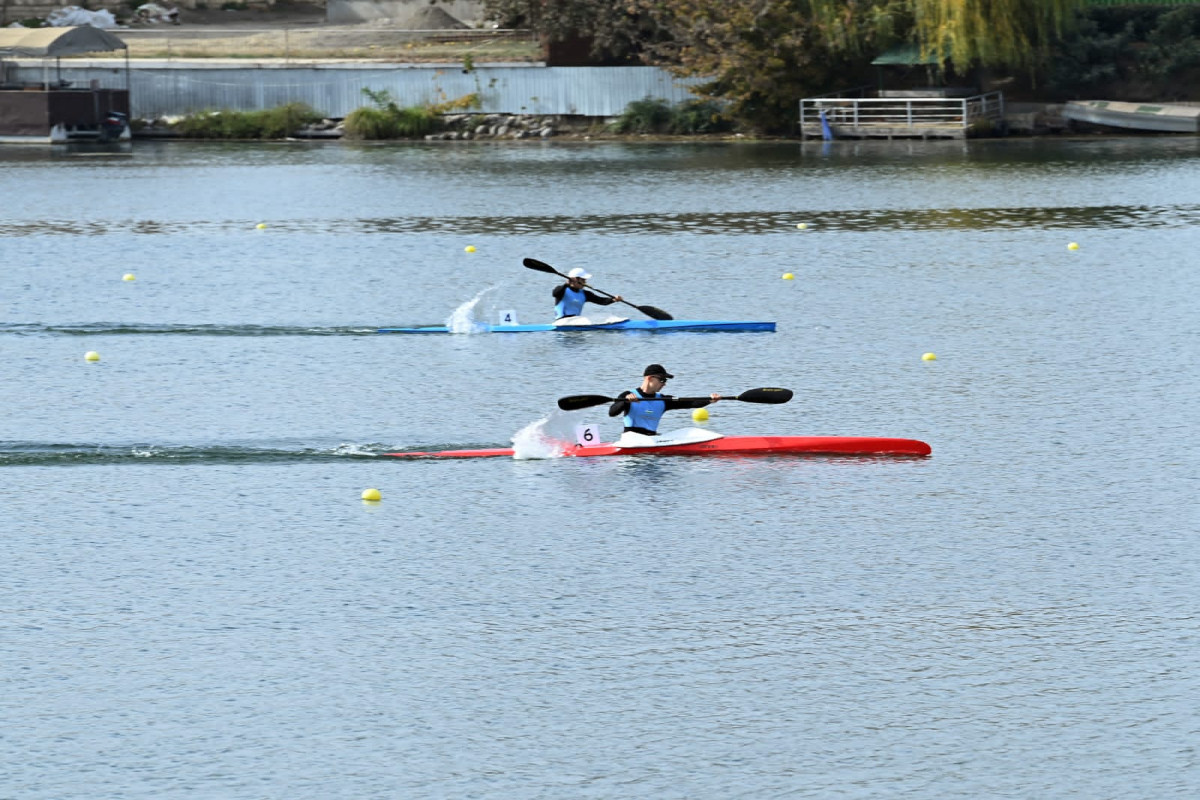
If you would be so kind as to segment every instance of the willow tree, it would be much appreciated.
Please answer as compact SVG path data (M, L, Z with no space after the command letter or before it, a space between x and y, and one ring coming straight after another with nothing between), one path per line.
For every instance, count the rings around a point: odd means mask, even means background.
M1076 18L1076 12L1085 5L1085 0L904 0L913 21L912 37L925 53L941 54L960 73L974 66L1014 68L1035 77L1047 68L1053 45Z
M593 39L595 53L637 58L669 68L677 75L703 78L696 93L724 101L733 115L748 127L769 131L789 130L799 97L833 91L869 81L869 62L882 49L899 42L913 42L944 59L942 66L962 75L975 66L1013 68L1035 79L1047 64L1052 45L1086 0L483 0L491 15L507 23L525 25L554 40L585 33Z
M671 32L666 43L652 48L676 74L710 77L699 92L728 101L735 116L755 127L777 130L787 128L799 98L870 82L869 62L881 50L896 43L915 42L926 53L942 57L942 68L961 75L976 67L1009 68L1025 74L1035 81L1047 68L1054 43L1074 21L1085 0L643 0L657 9L658 24Z

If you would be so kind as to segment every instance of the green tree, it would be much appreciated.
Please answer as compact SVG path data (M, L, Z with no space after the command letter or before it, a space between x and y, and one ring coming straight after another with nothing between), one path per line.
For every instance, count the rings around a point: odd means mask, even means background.
M561 41L578 37L590 38L593 57L599 62L634 60L642 57L649 46L662 40L666 34L660 23L662 3L655 0L483 0L487 15L503 27L531 29L553 41Z
M663 0L670 12L659 19L671 36L650 51L677 75L709 79L695 90L699 95L727 102L729 114L745 128L763 133L793 131L799 98L870 82L869 60L876 50L896 37L897 24L903 22L895 3L859 0Z
M928 53L944 54L943 68L961 75L976 66L1016 69L1034 80L1047 69L1052 47L1086 0L484 0L491 13L509 24L528 26L555 40L585 32L593 38L595 54L635 55L644 62L666 66L678 75L706 79L695 93L727 103L730 115L749 128L765 131L790 131L798 98L869 82L872 76L869 62L880 50L899 42L916 42Z
M1065 34L1062 42L1056 49L1052 67L1043 86L1047 96L1064 99L1089 95L1128 101L1143 101L1149 98L1164 102L1190 101L1200 96L1200 19L1200 4L1167 8L1160 6L1092 6L1081 17L1081 22Z
M942 53L960 74L974 66L1014 68L1036 78L1047 69L1053 46L1076 20L1077 12L1085 6L1085 0L905 0L913 21L912 39L921 45L926 52Z

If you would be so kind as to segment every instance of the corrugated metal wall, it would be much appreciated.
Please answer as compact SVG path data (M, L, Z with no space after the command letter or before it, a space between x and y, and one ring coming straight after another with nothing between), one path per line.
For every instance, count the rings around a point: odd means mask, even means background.
M604 117L619 115L630 102L649 97L673 103L692 98L686 87L687 81L674 78L667 71L651 67L548 67L535 65L481 66L467 73L458 65L381 65L377 63L325 63L306 66L197 61L132 61L129 80L133 117L146 119L209 110L257 110L276 107L291 102L304 102L328 117L340 117L371 103L361 90L387 91L401 107L450 101L476 92L481 100L476 112ZM109 88L125 88L124 61L63 61L60 78L85 87L92 79ZM42 64L32 61L21 61L15 79L35 83L43 78Z

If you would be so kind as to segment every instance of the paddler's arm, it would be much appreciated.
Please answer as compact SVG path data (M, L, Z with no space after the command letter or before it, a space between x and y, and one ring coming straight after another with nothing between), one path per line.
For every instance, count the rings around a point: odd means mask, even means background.
M704 407L712 403L722 399L720 394L716 393L712 393L708 398L680 398L670 397L665 400L665 410L680 409L691 409Z
M552 289L552 295L555 301L558 302L562 300L565 291L568 285L565 284L561 284Z
M584 292L586 301L598 305L609 305L622 300L621 296L617 295L610 298L597 295L590 291L585 289Z
M628 392L618 395L619 399L615 400L610 406L608 413L610 417L620 416L628 412L630 402L630 398L637 398L636 394L632 392Z

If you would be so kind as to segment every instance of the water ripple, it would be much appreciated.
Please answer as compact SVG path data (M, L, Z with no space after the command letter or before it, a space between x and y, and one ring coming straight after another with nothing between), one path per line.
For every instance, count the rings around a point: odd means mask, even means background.
M511 234L558 233L658 234L663 233L753 234L794 232L797 211L734 212L700 213L559 215L541 216L416 216L302 221L286 220L271 222L268 229L277 233L342 233L371 234L416 233L493 234L499 229ZM805 210L803 219L815 229L848 231L995 230L1036 226L1044 228L1168 228L1192 226L1200 216L1200 204L985 208ZM167 234L253 230L254 222L239 220L164 223L141 220L94 222L71 220L40 220L0 224L0 236L100 236L118 234Z

